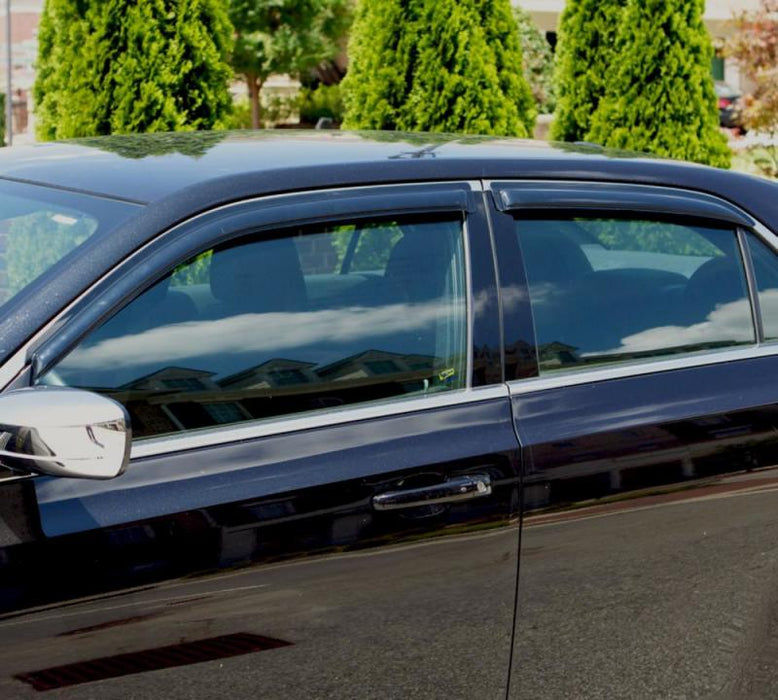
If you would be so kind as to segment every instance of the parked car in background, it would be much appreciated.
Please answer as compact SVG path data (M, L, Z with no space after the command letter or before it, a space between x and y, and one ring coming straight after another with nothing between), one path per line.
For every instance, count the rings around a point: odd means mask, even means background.
M713 86L717 95L720 123L721 127L732 129L737 129L745 133L745 129L742 122L738 101L741 97L740 93L725 83L716 81Z
M772 647L778 547L778 188L742 174L581 146L433 135L287 131L123 136L4 150L0 155L0 242L3 252L0 384L0 697L115 698L394 697L531 698L773 695L778 669Z

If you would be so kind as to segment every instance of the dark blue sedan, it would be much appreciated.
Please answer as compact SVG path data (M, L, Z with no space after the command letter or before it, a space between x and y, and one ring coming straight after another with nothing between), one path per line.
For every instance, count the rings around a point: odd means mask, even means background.
M113 698L502 698L774 696L778 683L775 647L778 517L778 187L767 181L698 166L578 146L425 135L248 132L119 136L4 150L0 160L0 697Z

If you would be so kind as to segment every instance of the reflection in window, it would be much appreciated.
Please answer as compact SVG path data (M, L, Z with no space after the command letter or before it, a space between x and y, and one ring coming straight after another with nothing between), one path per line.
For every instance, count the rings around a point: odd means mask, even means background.
M134 435L146 436L364 402L464 388L466 380L465 284L460 221L415 220L297 230L276 238L255 236L199 255L150 288L90 335L40 381L81 387L108 394L125 403L132 417Z
M516 222L529 282L541 371L547 371L725 347L755 341L743 265L733 230L658 221L571 218L567 219L529 219Z
M748 235L748 243L752 259L757 287L762 319L765 340L778 340L778 259L776 259L776 253L763 242L752 235Z

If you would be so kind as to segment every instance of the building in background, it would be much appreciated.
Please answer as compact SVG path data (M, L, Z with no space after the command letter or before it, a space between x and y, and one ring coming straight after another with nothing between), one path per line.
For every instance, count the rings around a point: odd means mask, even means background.
M37 39L38 27L43 6L43 0L11 0L11 33L13 104L13 127L14 141L24 141L32 138L32 88L35 76L35 63L37 56ZM3 49L1 62L3 78L0 82L3 92L5 87L5 52ZM2 20L5 20L3 4Z
M755 10L760 6L760 0L706 0L705 22L714 40L714 46L720 46L733 30L731 22L733 16L739 12ZM556 34L559 18L565 5L565 0L512 0L513 4L521 6L529 12L540 29L545 35L553 47L556 43ZM735 63L725 59L718 50L713 62L712 71L715 79L726 83L738 91L745 89Z

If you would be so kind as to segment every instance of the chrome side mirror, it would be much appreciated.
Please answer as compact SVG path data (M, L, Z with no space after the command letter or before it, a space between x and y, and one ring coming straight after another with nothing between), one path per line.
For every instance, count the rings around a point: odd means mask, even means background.
M58 476L103 479L116 477L124 471L129 461L131 433L129 416L122 405L107 397L74 388L37 386L31 388L19 389L0 395L0 464L13 470Z

